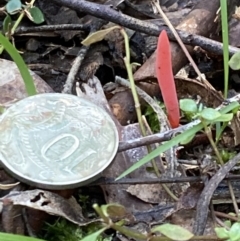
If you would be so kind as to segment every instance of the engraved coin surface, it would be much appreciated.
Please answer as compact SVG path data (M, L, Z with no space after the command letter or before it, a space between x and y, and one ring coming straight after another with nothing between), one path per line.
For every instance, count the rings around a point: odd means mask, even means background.
M21 181L40 187L51 189L58 189L71 188L83 185L93 180L111 163L116 154L118 146L118 134L116 126L106 111L86 99L71 95L52 93L47 94L41 94L29 97L14 104L0 116L0 159L4 167L13 175Z

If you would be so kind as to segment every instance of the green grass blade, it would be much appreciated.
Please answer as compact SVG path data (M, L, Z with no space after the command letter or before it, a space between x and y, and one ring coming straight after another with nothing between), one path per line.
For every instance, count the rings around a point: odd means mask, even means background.
M23 79L25 85L26 91L29 96L34 95L37 93L36 90L32 77L27 67L22 58L14 46L10 43L8 39L6 38L0 33L0 42L5 49L9 54L17 66L20 72Z
M227 98L228 90L229 68L228 64L229 60L229 51L228 46L229 48L228 28L227 4L227 0L220 0L221 12L222 33L223 49L224 67L224 97Z
M87 236L80 240L83 241L96 241L97 240L99 235L104 232L107 228L108 227L105 227Z
M5 233L0 232L0 240L3 241L43 241L45 240L30 237L18 235Z
M225 114L234 110L236 111L236 112L233 113L236 113L237 111L235 110L238 109L239 109L240 105L237 101L234 101L228 104L228 105L224 107L220 110L219 111L221 114Z

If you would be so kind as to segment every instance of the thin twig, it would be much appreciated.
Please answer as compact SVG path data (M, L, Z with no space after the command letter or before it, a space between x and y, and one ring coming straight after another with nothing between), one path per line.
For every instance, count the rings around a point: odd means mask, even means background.
M210 83L204 78L194 61L189 53L187 49L183 43L177 32L171 23L166 15L162 10L158 1L153 0L152 2L156 7L158 11L169 28L172 32L175 38L185 54L191 64L193 68L197 74L200 81L206 85L208 87L212 89L214 89Z
M224 229L230 230L230 229L223 221L216 217L216 224L221 225L219 226L226 228ZM216 226L216 225L215 224L215 226Z
M206 176L193 176L189 177L178 177L150 178L146 178L142 177L138 178L123 178L119 180L116 181L115 178L105 178L103 177L95 181L88 185L111 185L128 184L132 185L133 184L147 184L166 183L182 183L187 182L192 183L201 182L205 182L206 178ZM229 174L222 180L240 180L240 175Z
M228 219L234 221L238 222L239 220L239 218L229 214L223 213L218 211L214 211L216 216Z
M27 215L26 208L23 208L22 210L22 214L26 228L29 236L32 237L37 238L37 235L36 235L31 227L31 223L30 225L28 217Z
M67 30L77 30L90 31L90 28L89 24L60 24L58 25L51 25L33 26L29 27L23 26L19 27L16 29L14 34L17 35L28 33L50 32L54 31Z
M172 137L185 131L200 123L201 122L197 120L181 126L180 127L163 132L154 134L152 135L134 139L135 140L130 140L123 142L119 142L118 152L120 152L131 149L149 144L157 143L157 142L161 143L161 142L170 140Z
M79 52L77 57L76 57L74 61L71 69L68 75L66 82L62 91L62 93L71 94L72 92L73 85L75 80L75 77L83 60L84 59L87 52L89 48L88 46L83 46Z

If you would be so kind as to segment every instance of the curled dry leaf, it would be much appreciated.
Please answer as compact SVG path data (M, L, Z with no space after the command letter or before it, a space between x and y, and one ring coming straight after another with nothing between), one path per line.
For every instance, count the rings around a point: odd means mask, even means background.
M20 182L15 182L17 183L7 184L1 184L0 182L0 189L3 190L7 190L12 188L18 185Z
M3 205L18 205L28 207L46 212L52 215L60 216L65 218L70 221L81 226L83 226L94 221L88 221L82 214L82 210L80 206L73 197L66 199L54 193L38 189L34 189L36 190L25 191L13 192L1 198L0 199L0 204L3 203Z
M102 30L98 31L91 34L85 39L80 43L86 46L88 46L92 44L100 41L104 39L107 34L111 32L111 31L116 29L120 29L120 26L115 26Z

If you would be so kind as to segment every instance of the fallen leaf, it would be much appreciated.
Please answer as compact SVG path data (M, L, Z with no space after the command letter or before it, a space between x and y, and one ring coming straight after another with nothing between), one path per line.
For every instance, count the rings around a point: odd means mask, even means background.
M88 46L92 44L100 41L104 39L105 36L113 30L117 29L121 29L120 28L119 26L115 26L102 30L98 31L91 34L85 39L80 43L86 46Z
M0 189L3 190L7 190L12 188L18 185L20 182L16 182L18 183L8 184L1 184L0 182Z
M73 197L66 199L62 197L57 194L51 192L38 189L27 191L12 192L4 197L0 198L0 204L1 202L5 205L19 205L43 211L49 213L49 214L63 217L72 222L81 226L86 225L94 221L88 221L82 214L82 210L80 206Z

